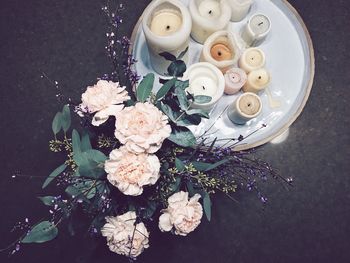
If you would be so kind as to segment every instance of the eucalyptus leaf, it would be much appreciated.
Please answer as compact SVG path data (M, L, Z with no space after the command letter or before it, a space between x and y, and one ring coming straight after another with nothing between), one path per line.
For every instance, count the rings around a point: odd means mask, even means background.
M180 107L183 111L187 111L188 110L190 106L189 102L187 98L186 92L181 88L180 87L176 87L175 89L175 93L179 102L180 106Z
M158 54L166 59L166 60L171 61L175 61L176 59L176 57L170 53L168 52L163 52Z
M161 104L161 109L163 112L163 113L167 115L171 121L175 123L177 118L174 111L171 108L171 107L166 104L162 103Z
M171 76L178 77L182 77L184 72L187 70L186 65L183 61L179 60L176 60L172 62L171 63L167 69L169 75Z
M66 134L66 132L67 132L71 125L71 116L70 109L68 105L64 105L62 112L62 128Z
M73 153L76 154L77 154L81 152L81 142L79 133L74 129L72 132L72 143Z
M184 90L189 87L189 80L184 81L182 80L176 80L175 85L176 88L180 88Z
M84 152L92 149L90 138L88 132L86 132L82 135L81 142L81 151Z
M62 114L61 112L57 112L53 120L52 125L52 130L54 134L55 135L59 133L59 132L62 128Z
M211 221L211 207L212 205L210 197L208 193L204 191L202 192L203 204L204 211L208 221Z
M83 154L86 154L88 158L95 161L96 162L100 163L104 163L107 159L106 155L100 151L93 149L91 149L87 151Z
M176 80L174 77L173 79L171 79L166 82L165 83L159 90L156 95L156 100L159 100L163 98L171 89L175 84Z
M208 112L205 111L200 109L190 109L192 110L188 110L185 112L189 115L193 115L195 114L205 118L209 118L209 116Z
M185 165L182 160L178 159L180 158L175 158L175 163L176 169L180 172L181 172L185 169Z
M184 127L192 125L199 125L201 121L201 117L198 115L190 115L184 114L183 116L176 121L176 125L179 126L184 126Z
M42 189L46 188L52 181L52 180L64 171L67 167L67 165L65 164L63 164L57 168L49 175L45 181L42 186Z
M96 187L92 185L95 183L92 181L84 181L73 185L68 186L65 191L66 191L66 193L73 197L78 197L82 199L86 198L88 199L92 199L96 194Z
M86 159L83 163L80 164L78 170L79 170L79 174L83 176L95 179L101 178L101 176L105 174L104 167L103 169L103 164L100 164L100 163L90 159Z
M136 94L138 101L143 102L144 102L148 99L151 94L153 87L154 79L155 77L153 73L149 73L143 78L139 85L138 85Z
M230 160L226 159L224 159L215 163L211 163L197 162L192 162L193 166L199 171L203 171L206 172L214 169L218 167L223 164L227 163Z
M188 192L191 198L195 193L195 189L194 191L193 183L191 181L187 181L186 185Z
M54 204L55 198L56 197L50 196L46 196L42 197L37 197L47 206L52 206Z
M21 241L23 243L43 243L49 241L53 239L57 236L58 232L58 230L56 226L52 223L48 221L43 221L33 227L30 231Z
M173 128L171 135L167 138L171 141L180 146L185 147L191 147L195 145L196 143L196 139L192 132L187 128L185 127L175 127L177 128Z
M177 58L177 60L182 60L182 59L188 51L189 47L188 45L185 50L181 52Z
M212 99L212 97L203 95L197 95L199 96L194 96L194 101L199 104L209 103Z
M175 182L171 184L170 184L169 188L171 192L172 193L177 192L179 190L181 182L181 178L180 177L176 177Z

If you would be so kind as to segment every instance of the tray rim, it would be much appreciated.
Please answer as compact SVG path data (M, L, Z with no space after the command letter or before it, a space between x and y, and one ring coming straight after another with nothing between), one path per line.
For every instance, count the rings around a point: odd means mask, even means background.
M289 10L293 13L300 24L304 32L307 42L309 50L310 56L309 55L310 63L310 79L306 89L305 95L303 99L296 112L290 118L280 129L280 130L269 136L265 138L249 144L242 144L234 146L233 149L236 151L240 151L258 147L263 145L267 143L286 132L290 126L294 123L301 114L306 105L307 102L310 96L313 85L315 73L315 59L314 48L310 33L309 32L304 21L301 16L295 8L286 0L279 0L286 5ZM132 55L135 40L137 36L137 33L142 21L144 15L144 11L139 18L133 29L130 39L132 44L130 46L129 51Z

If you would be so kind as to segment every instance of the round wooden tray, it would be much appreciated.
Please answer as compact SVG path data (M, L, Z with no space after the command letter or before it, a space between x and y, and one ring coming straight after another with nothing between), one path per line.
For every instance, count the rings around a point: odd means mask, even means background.
M263 13L271 18L272 26L271 31L268 37L259 47L265 52L267 61L266 68L271 72L272 80L269 89L273 98L281 103L281 107L275 108L270 107L268 92L263 92L260 96L263 102L263 111L261 115L242 126L236 125L229 120L224 111L229 104L233 102L238 95L224 95L210 113L210 119L201 121L201 125L189 127L197 137L210 128L206 135L208 144L216 138L216 144L221 145L226 144L231 139L252 134L241 143L235 146L235 150L243 150L259 146L268 142L285 132L301 113L307 101L312 88L315 69L314 49L309 33L302 19L296 10L285 0L255 0L250 12L243 21L236 23L231 22L228 29L239 36L242 28L252 14ZM154 72L150 64L147 46L141 25L142 15L133 31L131 39L133 44L132 51L134 58L138 61L135 66L137 73L142 76L150 72ZM191 38L189 52L189 65L198 62L202 46ZM263 124L267 126L254 134ZM187 5L190 0L181 0Z

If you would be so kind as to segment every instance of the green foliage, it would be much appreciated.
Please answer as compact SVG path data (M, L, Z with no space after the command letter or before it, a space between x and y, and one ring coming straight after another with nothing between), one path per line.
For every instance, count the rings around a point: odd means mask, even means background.
M136 94L137 100L141 102L145 102L150 96L153 88L154 79L155 77L153 73L148 73L143 79L138 86Z
M196 143L196 139L192 132L187 128L185 127L174 127L171 134L168 138L168 140L169 140L180 146L185 147L193 147Z
M52 130L55 136L56 135L60 132L60 131L62 128L62 114L61 112L57 112L53 120L52 125Z
M169 80L165 83L164 84L159 90L156 95L156 99L157 101L163 98L172 88L175 84L176 80L177 79L173 78Z
M175 77L182 77L184 72L185 72L187 68L185 63L181 60L176 60L172 62L171 63L167 69L169 75Z
M163 52L158 54L166 59L166 60L171 61L175 61L176 59L176 57L172 54L168 52Z
M211 221L211 207L212 205L210 197L208 193L204 191L201 192L201 193L203 200L203 205L204 211L208 221Z
M66 164L62 164L62 165L55 169L47 178L42 186L42 189L46 188L53 180L56 177L64 171L67 167L67 165Z
M45 196L43 197L37 197L47 206L52 206L54 203L55 198L52 196Z
M199 171L201 171L206 172L214 169L228 162L230 160L226 159L224 159L215 163L211 163L197 162L193 162L194 167Z
M96 189L95 185L96 185L95 181L88 180L84 180L83 182L77 183L73 185L68 186L65 191L66 191L67 195L68 193L71 197L75 198L86 199L84 198L91 199L96 195Z
M185 169L185 165L179 158L175 158L175 165L178 171L181 172Z
M48 221L43 221L38 224L32 228L28 234L20 241L23 243L43 243L49 241L53 239L57 236L58 232L58 230L56 226L52 223Z
M83 151L84 152L92 149L92 148L89 135L86 131L82 136L81 141L81 147L80 145L81 151Z
M70 127L71 125L71 117L70 110L68 105L64 105L62 112L57 112L53 120L52 125L52 130L55 136L62 130L66 133Z
M199 95L194 97L194 101L199 104L209 103L212 99L212 97L203 95Z

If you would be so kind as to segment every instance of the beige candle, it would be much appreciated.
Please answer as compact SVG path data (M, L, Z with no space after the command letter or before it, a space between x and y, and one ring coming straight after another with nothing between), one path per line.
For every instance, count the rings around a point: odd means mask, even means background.
M262 69L256 70L249 73L248 76L247 81L243 87L243 92L248 92L257 93L263 90L270 84L271 78L269 73L266 69Z
M181 13L176 10L172 10L170 9L168 10L163 10L159 11L155 14L154 15L151 21L151 25L150 28L152 32L156 35L161 36L168 36L176 32L181 28L182 24L182 18Z
M239 125L243 125L244 124L250 120L257 117L261 112L262 110L262 103L260 99L256 94L252 93L244 93L238 97L234 103L230 105L227 111L228 118L234 123Z
M266 62L265 55L263 51L261 49L257 48L250 48L246 50L245 50L239 60L239 67L246 71L248 73L254 70L256 70L264 67Z

